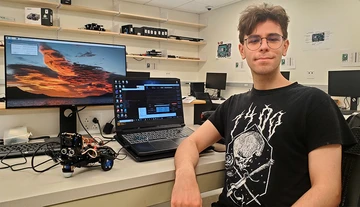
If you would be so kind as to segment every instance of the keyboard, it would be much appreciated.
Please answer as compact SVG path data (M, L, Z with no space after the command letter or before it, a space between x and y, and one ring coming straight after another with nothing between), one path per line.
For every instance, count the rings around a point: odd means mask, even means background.
M47 154L52 151L52 153L60 152L60 144L57 138L57 142L53 142L49 141L43 142L23 143L8 145L0 145L0 159L7 158L13 158L27 156L33 156L36 150L39 149L35 155L42 155ZM39 147L43 145L40 150ZM56 139L55 137L54 140ZM47 143L46 145L44 144Z
M143 143L148 142L159 140L171 139L178 138L185 138L191 135L194 131L191 129L187 127L183 127L181 128L177 128L162 130L151 131L145 132L140 132L128 134L123 134L122 136L131 144Z
M340 110L343 115L350 115L354 113L355 112L357 112L357 110Z

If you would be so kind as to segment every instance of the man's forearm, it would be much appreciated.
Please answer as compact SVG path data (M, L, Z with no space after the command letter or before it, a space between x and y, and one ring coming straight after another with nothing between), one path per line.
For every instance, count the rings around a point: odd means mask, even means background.
M311 207L338 207L341 199L341 192L327 188L327 186L323 186L325 187L313 187L311 188L301 197L297 201L292 207L304 207L302 206Z
M196 145L193 141L189 139L185 139L179 146L176 152L175 157L175 166L176 172L181 169L194 170L198 162L199 158L199 153Z

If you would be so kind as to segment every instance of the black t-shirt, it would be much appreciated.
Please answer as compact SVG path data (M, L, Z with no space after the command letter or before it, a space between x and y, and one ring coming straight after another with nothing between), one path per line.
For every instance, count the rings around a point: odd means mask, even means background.
M225 139L226 149L225 166L226 172L224 188L219 198L218 205L223 206L290 206L298 200L311 186L308 167L308 153L321 146L332 144L350 145L356 142L346 122L334 101L325 93L318 89L301 85L297 82L285 87L269 90L259 90L253 89L249 92L232 96L219 106L209 119Z

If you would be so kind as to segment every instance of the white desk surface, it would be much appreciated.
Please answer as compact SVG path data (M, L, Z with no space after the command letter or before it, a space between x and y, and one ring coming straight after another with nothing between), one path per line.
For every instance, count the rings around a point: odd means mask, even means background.
M9 169L4 169L0 170L0 207L27 206L25 207L51 205L80 199L122 191L174 180L174 167L173 158L167 158L158 160L143 162L135 162L130 156L123 160L115 160L113 168L109 171L105 172L101 170L101 167L93 168L75 168L73 176L69 178L64 178L60 165L46 172L40 174L35 172L31 169L17 172L13 172ZM196 173L200 175L212 172L222 171L224 168L224 153L211 152L201 155ZM17 158L4 160L8 163L18 163L23 160ZM115 151L119 150L121 146L114 141L111 145ZM29 156L27 165L17 167L23 167L30 166L31 158ZM119 154L119 159L123 156ZM40 157L45 159L45 155ZM5 166L0 163L0 167Z

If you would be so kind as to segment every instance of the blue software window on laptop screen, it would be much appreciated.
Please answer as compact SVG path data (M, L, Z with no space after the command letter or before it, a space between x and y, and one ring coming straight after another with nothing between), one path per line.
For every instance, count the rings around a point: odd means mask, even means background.
M176 120L183 120L183 115L181 91L180 79L122 79L114 80L115 111L117 126L129 125L137 123L140 124L143 122L149 123Z

